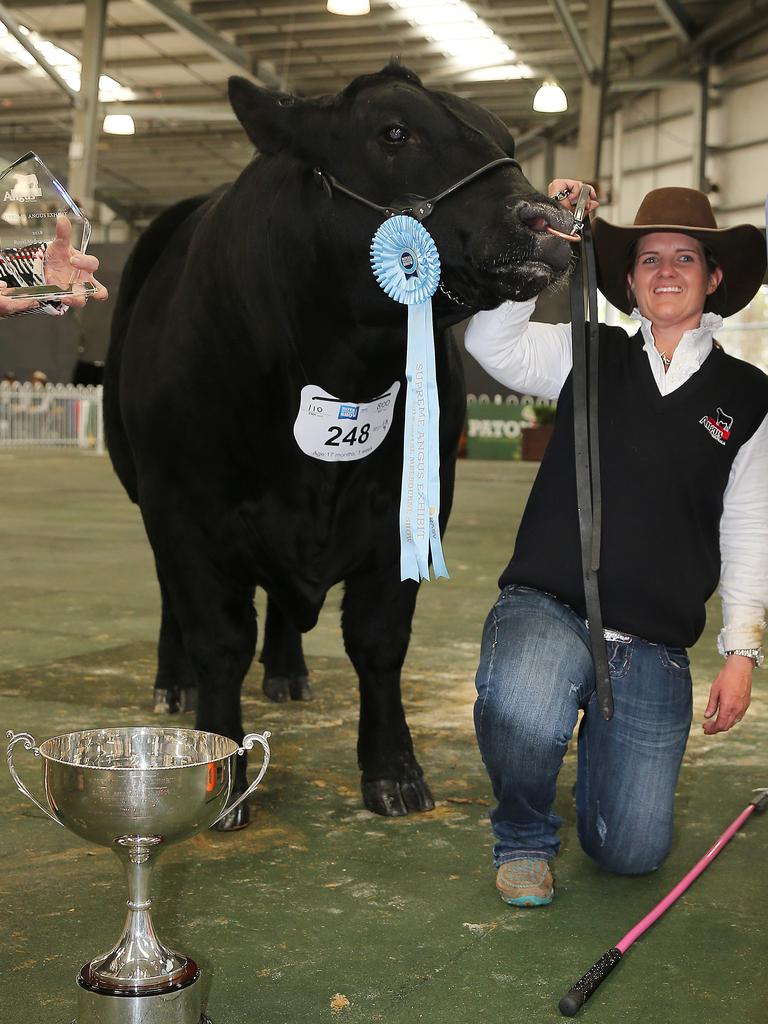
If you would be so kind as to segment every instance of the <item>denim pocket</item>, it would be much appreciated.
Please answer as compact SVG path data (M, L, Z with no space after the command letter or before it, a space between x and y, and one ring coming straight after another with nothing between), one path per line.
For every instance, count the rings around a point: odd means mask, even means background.
M660 644L657 648L658 653L661 663L667 670L680 673L688 674L690 667L690 659L685 649L678 647L665 646Z
M632 656L633 642L613 641L606 641L606 649L608 657L608 662L610 674L612 679L617 679L626 675L630 668Z

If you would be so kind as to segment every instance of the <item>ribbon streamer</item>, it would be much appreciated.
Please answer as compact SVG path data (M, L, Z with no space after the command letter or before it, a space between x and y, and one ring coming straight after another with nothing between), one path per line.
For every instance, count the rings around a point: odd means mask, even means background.
M434 241L428 231L414 218L398 214L384 222L373 237L371 248L371 263L376 280L390 298L408 306L406 377L406 397L403 466L399 520L401 544L401 579L429 579L429 557L431 553L435 577L448 577L439 530L440 489L439 422L439 402L437 390L431 298L440 283L440 260Z

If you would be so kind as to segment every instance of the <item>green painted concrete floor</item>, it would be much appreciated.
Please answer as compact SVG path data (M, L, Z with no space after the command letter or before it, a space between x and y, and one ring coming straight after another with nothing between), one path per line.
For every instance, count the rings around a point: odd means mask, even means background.
M273 731L273 764L254 800L254 824L239 834L206 833L169 850L158 861L154 920L162 941L196 958L205 971L208 1011L215 1024L318 1022L404 1024L533 1024L558 1021L557 1001L575 979L678 881L749 801L752 787L768 784L768 705L762 673L753 707L734 733L707 739L699 728L708 686L718 664L712 641L720 616L714 603L707 633L694 653L697 716L680 783L675 846L659 873L639 879L613 878L593 867L576 842L572 801L573 750L563 770L557 809L565 820L554 904L538 911L507 908L495 895L487 818L490 794L471 730L473 679L481 627L536 467L525 463L461 463L455 510L445 546L453 580L423 586L404 675L404 694L417 751L438 802L433 813L388 821L362 810L355 759L356 687L338 629L338 593L331 593L318 628L305 639L317 697L311 704L272 705L261 696L258 664L246 680L244 703L247 729ZM137 512L122 494L106 459L74 453L17 452L0 455L2 535L2 607L0 662L3 730L29 731L38 739L86 727L158 723L149 710L159 603L152 563ZM585 1022L764 1023L767 1019L768 817L753 817L704 876L630 953L580 1015ZM124 884L118 859L53 825L16 791L5 771L0 774L3 915L0 933L0 1024L67 1024L75 1014L75 972L82 963L113 945L123 921ZM20 748L17 763L33 789L39 784L39 767Z

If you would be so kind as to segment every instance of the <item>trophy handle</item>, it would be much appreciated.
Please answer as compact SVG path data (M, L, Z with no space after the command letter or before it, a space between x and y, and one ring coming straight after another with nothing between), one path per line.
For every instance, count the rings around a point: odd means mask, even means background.
M247 734L242 741L242 746L238 748L237 754L241 755L252 748L258 742L264 749L263 762L256 778L240 796L231 804L227 806L209 827L213 827L226 815L246 799L256 788L264 776L268 767L271 754L268 739L271 735L271 731L265 730L264 734Z
M49 818L61 827L65 827L62 822L38 801L28 790L21 780L15 769L13 762L13 749L16 744L21 742L27 751L32 751L35 757L40 757L40 751L35 745L35 739L28 733L19 733L15 734L9 730L6 734L9 741L7 747L7 762L10 774L19 791L23 794Z

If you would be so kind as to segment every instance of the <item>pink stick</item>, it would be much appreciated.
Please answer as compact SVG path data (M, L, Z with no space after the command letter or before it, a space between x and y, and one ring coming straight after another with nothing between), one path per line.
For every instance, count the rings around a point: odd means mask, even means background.
M650 928L707 867L744 823L755 809L755 804L751 803L725 831L701 859L667 895L637 924L616 944L616 948L623 954L646 930Z

